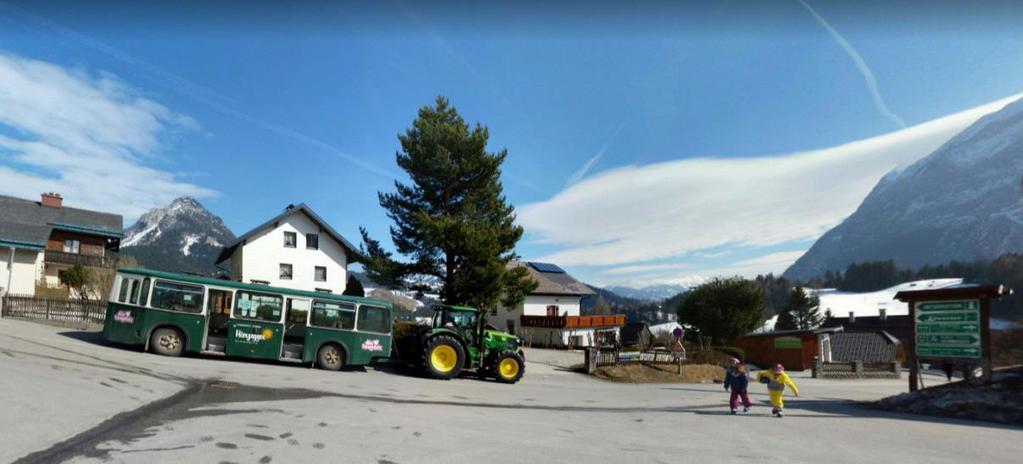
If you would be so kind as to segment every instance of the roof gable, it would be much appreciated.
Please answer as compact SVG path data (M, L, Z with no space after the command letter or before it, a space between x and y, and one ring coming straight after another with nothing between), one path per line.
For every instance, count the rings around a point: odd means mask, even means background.
M300 212L304 214L332 238L342 246L350 256L350 261L359 262L365 261L358 249L342 236L328 224L310 208L306 204L302 203L298 205L290 205L285 211L238 237L235 241L223 248L217 258L216 263L222 262L230 258L236 248L242 245L250 238L266 229L274 226L288 217L292 215Z

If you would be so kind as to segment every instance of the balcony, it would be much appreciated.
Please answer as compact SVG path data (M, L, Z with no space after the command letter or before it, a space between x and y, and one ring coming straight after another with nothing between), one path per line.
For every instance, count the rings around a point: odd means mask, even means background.
M105 256L100 256L70 253L49 249L45 251L44 258L45 263L69 265L72 266L77 264L86 267L111 268L115 266L117 259L117 253L110 252Z
M524 315L520 317L520 323L522 327L535 327L567 329L612 328L615 327L621 327L625 325L625 315L581 316L528 316Z

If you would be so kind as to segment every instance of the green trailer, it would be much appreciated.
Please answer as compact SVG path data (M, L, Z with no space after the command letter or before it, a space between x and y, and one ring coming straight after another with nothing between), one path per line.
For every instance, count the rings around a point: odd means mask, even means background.
M324 369L337 370L347 365L365 365L378 358L387 358L391 354L393 307L388 301L318 292L310 292L143 269L119 269L116 275L107 308L104 335L108 341L138 346L161 355L180 356L185 353L209 354L313 364Z

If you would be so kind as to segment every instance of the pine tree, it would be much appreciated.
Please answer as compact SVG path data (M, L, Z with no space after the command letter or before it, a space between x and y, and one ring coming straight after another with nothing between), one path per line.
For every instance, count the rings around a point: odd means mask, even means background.
M395 193L379 193L380 203L393 223L390 233L397 252L411 260L406 263L397 263L364 233L365 250L368 254L367 273L393 278L400 275L421 274L435 276L442 281L441 298L447 304L465 304L483 308L493 308L503 294L505 304L520 302L536 285L524 267L507 268L508 262L514 258L514 249L524 230L515 224L514 208L506 201L500 179L501 165L507 156L507 151L486 152L489 130L477 123L472 129L444 97L438 97L435 106L421 108L411 127L399 137L401 151L396 153L397 163L409 176L411 184L395 181Z
M774 331L797 330L799 327L795 317L792 311L785 310L780 312L774 327Z
M803 330L808 330L817 328L823 323L824 319L819 310L819 299L815 294L808 297L802 286L797 285L791 292L790 301L786 311L794 320L796 328ZM779 323L781 322L781 318L779 318Z
M360 297L365 297L365 292L364 288L358 278L353 275L349 274L346 285L343 295L355 296Z

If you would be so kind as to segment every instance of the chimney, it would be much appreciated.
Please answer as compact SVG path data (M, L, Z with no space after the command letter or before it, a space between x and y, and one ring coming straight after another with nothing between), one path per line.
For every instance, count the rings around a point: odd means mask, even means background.
M56 208L62 208L62 197L59 193L48 192L41 194L41 204L44 206Z

